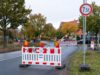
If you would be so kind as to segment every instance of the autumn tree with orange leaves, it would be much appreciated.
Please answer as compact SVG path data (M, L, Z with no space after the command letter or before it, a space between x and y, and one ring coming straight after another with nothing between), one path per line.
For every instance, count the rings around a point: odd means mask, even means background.
M70 35L71 33L75 33L77 31L78 27L78 25L74 23L66 22L62 23L61 24L59 30L64 34Z

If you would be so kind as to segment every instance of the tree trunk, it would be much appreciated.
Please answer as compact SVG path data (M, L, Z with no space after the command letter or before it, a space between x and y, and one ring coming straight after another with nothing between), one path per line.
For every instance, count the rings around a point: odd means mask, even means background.
M7 32L5 29L3 32L3 48L7 48L7 36L6 38L7 34L6 36Z

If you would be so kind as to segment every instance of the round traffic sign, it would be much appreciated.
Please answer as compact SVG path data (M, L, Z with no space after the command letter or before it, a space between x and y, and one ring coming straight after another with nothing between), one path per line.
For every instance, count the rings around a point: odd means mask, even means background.
M80 8L80 12L83 16L87 16L91 14L92 12L92 6L89 4L87 3L85 3L81 5Z

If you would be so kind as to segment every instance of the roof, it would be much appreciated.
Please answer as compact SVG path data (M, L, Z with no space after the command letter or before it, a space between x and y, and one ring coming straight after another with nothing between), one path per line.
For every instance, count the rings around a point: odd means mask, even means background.
M61 25L65 23L73 23L77 25L79 25L79 21L77 20L72 20L74 21L62 22L61 21Z

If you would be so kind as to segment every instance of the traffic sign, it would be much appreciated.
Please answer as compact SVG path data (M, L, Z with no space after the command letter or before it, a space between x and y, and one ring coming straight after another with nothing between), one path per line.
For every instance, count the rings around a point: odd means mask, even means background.
M80 8L80 12L83 16L87 16L91 14L92 12L92 6L89 4L87 3L85 3L81 5Z

